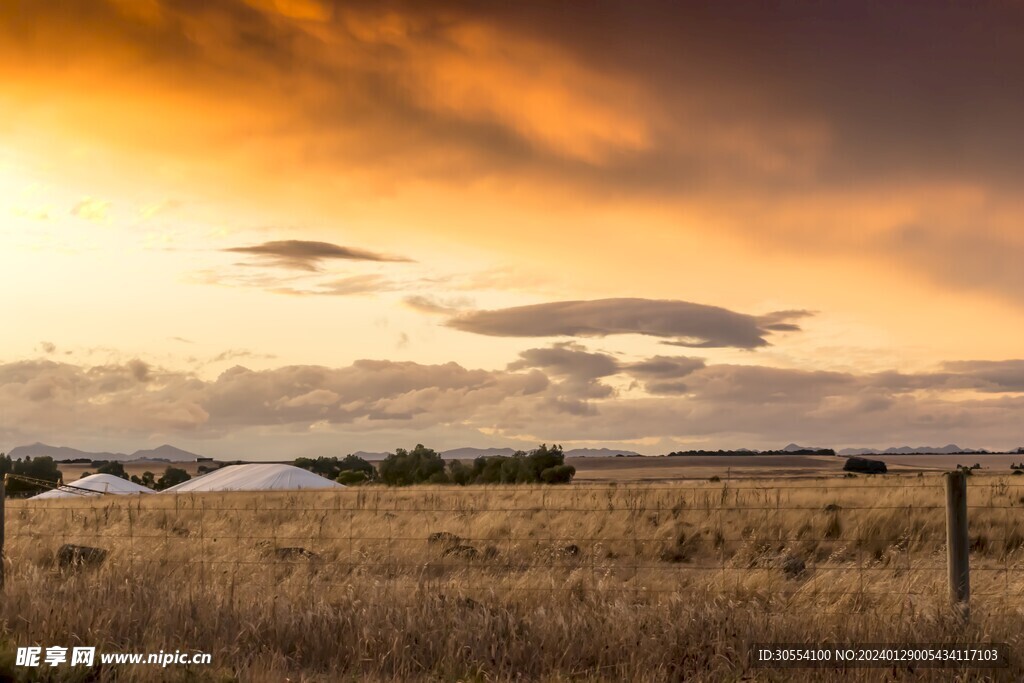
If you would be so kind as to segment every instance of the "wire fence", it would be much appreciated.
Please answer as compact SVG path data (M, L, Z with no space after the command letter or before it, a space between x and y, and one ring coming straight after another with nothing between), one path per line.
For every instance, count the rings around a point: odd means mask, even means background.
M619 599L639 604L676 599L730 600L770 615L801 609L848 615L912 612L938 608L948 597L947 505L942 478L930 477L835 480L765 486L729 482L633 485L414 487L399 489L370 486L331 491L80 496L6 501L5 561L7 590L43 587L47 581L143 579L181 584L183 590L270 590L285 584L303 586L310 595L370 586L391 601L425 591L461 600L511 599L566 594L578 599ZM1010 478L977 476L968 488L971 595L975 608L1021 612L1024 607L1024 486Z

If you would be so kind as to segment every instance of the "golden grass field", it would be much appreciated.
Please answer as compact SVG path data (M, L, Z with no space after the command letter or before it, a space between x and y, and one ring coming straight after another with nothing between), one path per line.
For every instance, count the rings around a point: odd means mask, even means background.
M946 588L944 496L940 474L845 478L837 477L610 485L385 488L373 485L336 492L189 494L7 502L7 583L0 609L5 638L0 674L20 671L10 666L16 645L96 645L102 651L202 650L213 653L212 667L113 667L98 672L94 680L297 681L384 680L623 680L654 681L1023 680L1024 657L1003 670L871 669L751 669L748 648L755 642L1005 642L1016 652L1024 639L1024 484L1019 477L980 475L969 478L972 549L972 612L966 624L949 607ZM111 553L99 567L58 569L53 557L64 542L103 548ZM439 531L459 537L430 542Z

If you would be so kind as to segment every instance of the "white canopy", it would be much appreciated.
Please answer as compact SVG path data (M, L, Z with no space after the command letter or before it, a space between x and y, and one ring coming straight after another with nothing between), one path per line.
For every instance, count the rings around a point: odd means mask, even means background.
M44 492L32 497L34 499L64 498L99 495L105 493L123 495L141 493L154 493L151 489L134 483L126 479L110 474L93 474L70 483L70 486L64 486ZM87 493L77 489L87 489L96 493Z
M167 489L162 493L176 493L222 491L252 491L344 488L344 486L311 472L291 465L269 464L247 464L227 466Z

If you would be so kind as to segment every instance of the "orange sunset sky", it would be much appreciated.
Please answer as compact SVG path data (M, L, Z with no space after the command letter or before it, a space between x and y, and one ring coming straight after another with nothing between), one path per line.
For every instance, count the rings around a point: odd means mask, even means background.
M1024 204L1019 191L1024 174L1024 6L1018 3L705 2L330 2L314 0L11 0L0 5L0 451L36 441L88 449L129 451L165 443L220 457L283 458L413 446L606 446L653 454L689 447L958 445L994 448L1024 446Z

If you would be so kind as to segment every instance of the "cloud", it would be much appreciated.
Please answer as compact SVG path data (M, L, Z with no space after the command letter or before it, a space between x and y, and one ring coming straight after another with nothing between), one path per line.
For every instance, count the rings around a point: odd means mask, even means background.
M88 366L42 360L0 364L0 440L10 446L47 437L70 443L74 440L176 438L203 439L254 449L266 439L290 436L292 450L303 450L303 434L328 431L341 440L393 438L398 442L469 437L519 440L621 442L639 439L695 440L713 445L765 447L802 439L826 445L867 445L957 441L967 445L1017 445L1024 406L1024 361L957 361L944 364L938 371L913 374L829 372L748 365L705 365L697 358L662 356L628 363L569 344L525 350L503 370L470 369L457 364L361 360L339 367L296 365L257 370L235 366L210 379L157 367L141 361ZM615 393L604 380L632 376L652 386L645 395Z
M209 363L220 363L232 361L236 361L242 359L256 359L263 360L276 358L276 355L255 352L247 349L228 349L210 358Z
M337 245L325 242L301 240L275 240L256 245L223 249L228 252L253 255L268 261L273 265L293 269L309 271L318 271L322 262L328 260L366 261L381 262L411 262L408 258L380 254L365 250Z
M12 125L42 122L52 131L88 129L89 139L193 173L203 182L228 176L252 188L298 189L328 206L340 186L391 195L424 182L463 194L480 186L516 187L519 198L544 200L553 192L566 203L623 202L632 208L671 207L764 248L887 261L955 287L968 280L1020 302L1016 270L998 244L1013 244L1023 211L1015 197L1024 173L1024 143L1016 128L1024 113L1024 95L1008 85L1024 79L1024 46L1016 37L1024 11L1019 3L889 7L874 3L835 7L820 3L646 3L600 0L567 33L564 6L551 2L471 3L444 1L374 3L194 2L101 0L0 6L0 71L16 103ZM958 216L948 239L907 245L910 257L888 246L907 224L932 226L930 213L949 213L951 188L969 188L1004 206L1002 218L981 207L976 216ZM990 243L965 252L972 262L956 270L957 244ZM73 60L90 78L72 78L64 66ZM238 135L239 102L245 102L246 135ZM987 274L985 253L998 260ZM518 225L508 230L508 237L522 239Z
M40 347L45 354L51 354L55 353L57 349L56 345L51 342L45 341L40 342Z
M71 210L71 214L77 217L94 222L98 222L102 221L107 217L107 213L110 206L110 202L91 198L85 198L76 204Z
M623 370L635 378L643 381L645 391L652 395L683 394L687 393L690 389L686 382L681 380L693 373L706 367L705 360L698 358L683 356L667 356L657 355L642 361L627 364L623 366Z
M284 294L300 296L310 295L331 296L343 296L369 294L396 290L402 286L397 282L378 274L364 274L321 282L309 287L302 288L291 286L270 287L269 291Z
M520 353L520 360L511 363L507 366L511 371L526 368L540 368L556 376L565 376L585 380L592 380L617 374L620 369L618 361L608 354L589 352L576 345L564 344L551 347L530 349Z
M728 347L752 349L768 345L766 335L788 320L809 315L804 310L775 313L761 318L734 312L724 308L682 301L632 298L617 298L586 301L563 301L465 313L449 319L446 324L458 330L484 335L514 337L549 337L553 336L598 337L617 334L637 334L669 339L672 345L699 348ZM786 323L785 330L799 330L797 325Z
M148 220L160 215L163 215L174 211L183 206L183 202L176 199L168 199L142 207L139 211L140 217L144 220Z
M411 295L403 298L403 303L407 306L419 312L430 314L454 315L465 309L472 304L471 300L465 297L460 297L448 299L443 299L430 295Z
M961 383L982 391L999 392L1024 392L1024 360L1018 359L998 361L980 360L958 361L945 362L942 368L950 374L944 375L949 384Z
M952 218L948 215L942 218L925 215L920 217L927 224L911 224L899 226L878 240L878 246L920 271L928 274L934 282L958 288L993 293L1016 304L1024 304L1024 274L1021 269L1018 256L1024 248L1024 242L1019 233L1020 215L1008 215L1005 207L994 206L991 202L984 202L972 210ZM965 230L963 226L973 226L981 229Z
M544 371L546 375L559 380L559 395L553 403L557 410L575 412L590 410L582 401L589 399L604 398L613 395L614 389L598 380L618 374L620 370L619 362L609 354L588 352L581 346L572 343L556 345L551 347L529 349L520 353L520 358L507 366L511 371L535 368Z

